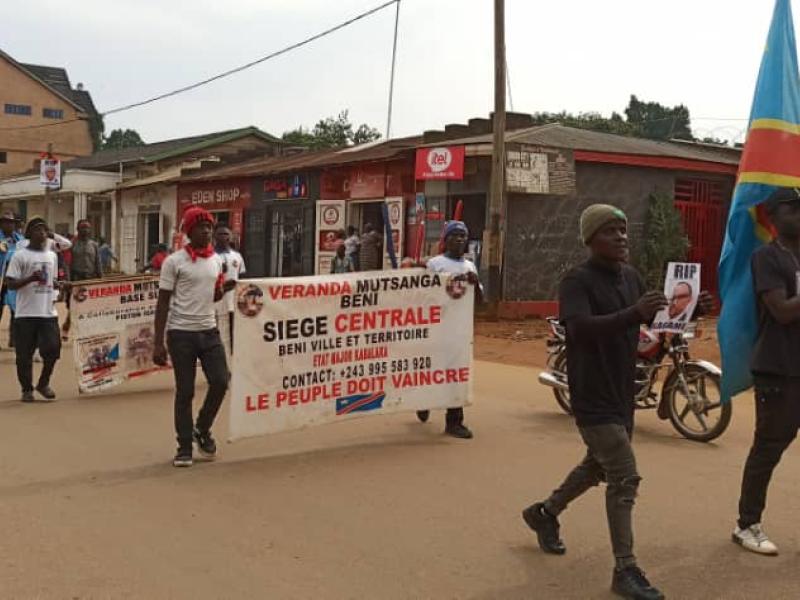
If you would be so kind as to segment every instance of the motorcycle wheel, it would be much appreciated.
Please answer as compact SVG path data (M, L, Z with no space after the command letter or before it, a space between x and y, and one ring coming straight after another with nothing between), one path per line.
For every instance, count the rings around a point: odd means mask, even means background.
M555 388L552 389L556 400L559 405L564 412L569 415L573 415L572 411L569 393L568 391ZM567 375L567 361L566 352L563 352L557 356L553 364L553 369L557 372Z
M694 441L709 442L717 438L728 428L732 415L732 403L721 403L720 377L699 365L687 364L684 371L690 393L696 395L703 403L702 408L693 408L692 404L678 384L676 379L668 384L665 394L665 400L668 404L670 420L677 431L686 438Z

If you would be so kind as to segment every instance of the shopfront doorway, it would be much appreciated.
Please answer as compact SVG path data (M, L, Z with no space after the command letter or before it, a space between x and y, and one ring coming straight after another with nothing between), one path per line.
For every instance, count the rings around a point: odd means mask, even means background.
M162 243L161 235L163 219L161 212L158 208L149 208L151 209L140 210L138 217L137 248L136 266L138 271L149 264L149 260L154 253L159 243Z
M385 228L383 212L384 199L376 201L351 201L348 203L347 220L347 225L355 227L359 234L363 234L367 223L371 224L378 232L383 233Z
M244 239L243 251L249 277L290 277L314 274L314 201L303 200L268 202L249 208L245 215L246 230L247 234Z

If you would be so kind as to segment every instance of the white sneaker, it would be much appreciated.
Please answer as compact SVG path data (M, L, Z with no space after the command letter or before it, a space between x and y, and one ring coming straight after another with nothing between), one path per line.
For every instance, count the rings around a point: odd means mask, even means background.
M769 540L760 523L757 523L743 530L737 526L732 535L733 541L749 551L760 554L773 556L778 554L778 549L776 545Z

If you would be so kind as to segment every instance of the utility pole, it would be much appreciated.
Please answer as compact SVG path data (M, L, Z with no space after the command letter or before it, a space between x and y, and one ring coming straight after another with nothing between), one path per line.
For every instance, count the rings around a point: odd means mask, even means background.
M44 217L48 227L52 227L51 220L51 215L52 213L50 203L51 202L50 198L51 190L49 186L45 186L44 195L44 205L45 209L44 212ZM53 155L53 143L51 142L47 144L46 159L51 159ZM41 172L41 165L40 170Z
M494 81L495 103L493 119L493 147L489 205L489 227L484 255L488 266L488 301L489 317L497 318L501 293L502 231L505 208L505 140L506 118L506 83L505 36L505 0L494 0Z
M400 4L400 0L396 0L396 7L395 22L393 42L391 67L389 95L386 134L386 140L389 140L391 135L391 129L393 105L393 97L395 78L397 47L399 24Z

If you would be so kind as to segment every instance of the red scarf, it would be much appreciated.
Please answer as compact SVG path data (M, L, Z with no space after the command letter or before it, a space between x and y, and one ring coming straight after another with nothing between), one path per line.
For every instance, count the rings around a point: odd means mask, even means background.
M198 249L194 248L191 244L184 245L184 250L188 253L192 260L192 262L196 262L197 258L207 259L215 254L214 247L210 244L204 248ZM222 292L225 281L225 274L220 272L215 283L215 292L218 291Z
M188 253L193 262L196 262L197 258L201 258L205 259L209 258L214 255L214 250L213 245L209 244L204 248L199 249L195 248L190 244L184 245L184 250Z

